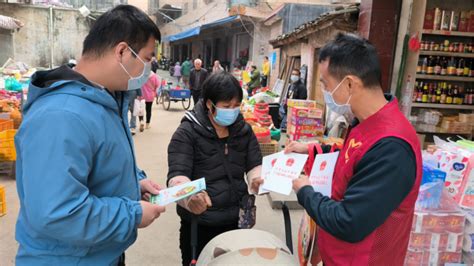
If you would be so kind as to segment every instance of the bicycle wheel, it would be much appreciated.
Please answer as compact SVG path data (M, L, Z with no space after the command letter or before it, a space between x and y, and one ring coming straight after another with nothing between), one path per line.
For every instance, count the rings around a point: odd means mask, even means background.
M188 110L190 108L191 102L191 98L186 98L182 99L182 105L185 110Z
M169 94L166 92L162 94L162 103L163 107L165 110L169 110L171 101L170 98Z

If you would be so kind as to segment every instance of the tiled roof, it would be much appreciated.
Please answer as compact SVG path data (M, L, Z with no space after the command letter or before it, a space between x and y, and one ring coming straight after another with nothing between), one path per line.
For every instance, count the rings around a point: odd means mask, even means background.
M299 26L289 33L280 35L276 38L269 41L274 47L278 47L283 45L289 42L303 38L312 33L319 27L328 22L329 22L343 18L342 19L347 26L352 26L350 16L355 13L359 13L359 9L358 5L349 5L351 6L337 8L333 11L325 13L320 16L314 20L305 23Z

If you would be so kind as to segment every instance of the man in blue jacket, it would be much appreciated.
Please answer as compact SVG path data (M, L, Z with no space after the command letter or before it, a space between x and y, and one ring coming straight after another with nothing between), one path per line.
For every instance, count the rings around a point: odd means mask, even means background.
M16 238L19 243L16 265L120 265L124 263L124 252L137 238L137 228L149 226L165 209L147 202L150 195L159 193L160 186L147 179L143 171L139 170L136 164L132 139L127 120L128 101L127 90L139 89L148 78L155 42L160 40L160 31L146 14L133 6L121 5L103 14L94 24L84 42L82 58L74 69L64 66L49 71L37 72L32 79L27 102L24 108L24 120L15 140L17 151L17 185L21 206L16 229Z

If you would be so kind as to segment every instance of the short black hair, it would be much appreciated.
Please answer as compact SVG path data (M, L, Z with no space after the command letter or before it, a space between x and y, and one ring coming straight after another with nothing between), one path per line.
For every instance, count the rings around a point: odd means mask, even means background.
M161 41L161 34L157 26L149 17L149 16L139 9L130 5L119 5L101 15L93 25L89 33L86 37L83 43L82 55L91 54L101 56L106 50L115 46L121 42L126 42L137 54L145 46L151 37L154 37L157 41Z
M379 60L376 49L369 41L354 34L345 34L339 33L335 39L324 46L321 50L319 56L319 63L329 60L328 70L331 75L339 79L343 78L347 75L353 75L359 77L362 81L365 87L371 88L381 86L381 69Z
M207 78L203 84L203 89L202 94L204 107L207 109L206 103L208 99L215 105L221 101L230 101L236 98L240 103L243 98L243 92L241 87L237 79L231 74L227 72L217 72L219 73L212 74Z
M268 60L269 59L268 56L264 56L264 58Z
M298 75L302 74L301 73L299 69L297 68L295 68L291 71L293 72L294 71L298 72Z
M257 66L256 65L252 65L251 68L257 69Z

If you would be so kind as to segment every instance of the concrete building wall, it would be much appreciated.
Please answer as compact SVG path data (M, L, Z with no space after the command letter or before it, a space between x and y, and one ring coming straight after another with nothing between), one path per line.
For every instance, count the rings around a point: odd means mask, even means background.
M148 1L150 0L128 0L128 4L131 5L135 6L135 7L139 8L145 12L148 13Z
M14 53L6 56L11 57L18 61L21 61L31 66L35 66L48 67L50 63L51 51L51 46L53 50L53 64L57 66L66 63L69 59L74 58L78 59L82 51L82 43L89 30L89 22L76 10L61 9L53 8L53 42L49 42L50 9L42 7L24 5L6 4L0 3L0 9L3 15L10 16L18 19L25 23L25 26L11 36L14 48ZM4 44L0 42L0 50L1 58L5 57L4 53L12 53L3 51Z

